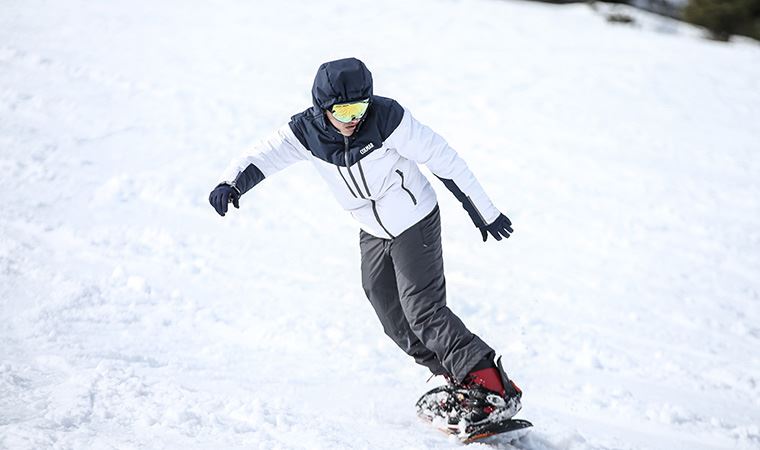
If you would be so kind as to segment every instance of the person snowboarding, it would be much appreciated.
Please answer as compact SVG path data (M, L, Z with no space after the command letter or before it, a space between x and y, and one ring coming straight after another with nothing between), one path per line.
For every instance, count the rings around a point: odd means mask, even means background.
M296 162L309 160L327 183L336 199L359 223L362 286L386 333L400 348L435 375L443 375L449 384L426 393L417 403L418 414L429 420L445 419L445 428L474 436L496 424L503 424L520 410L522 392L507 376L494 350L470 330L447 306L442 254L440 215L435 192L417 164L425 164L459 200L480 232L484 242L491 236L499 241L513 233L511 221L495 207L467 165L443 138L417 120L395 100L373 94L372 75L363 62L352 57L323 63L317 70L312 89L312 107L291 117L290 121L228 165L208 199L219 215L225 216L229 202L238 209L240 197L266 178Z

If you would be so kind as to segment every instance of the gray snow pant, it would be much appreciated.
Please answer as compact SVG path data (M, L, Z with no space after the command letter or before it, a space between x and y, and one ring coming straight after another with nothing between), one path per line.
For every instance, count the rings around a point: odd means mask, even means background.
M458 317L447 307L442 255L440 217L438 205L429 215L394 239L382 239L360 231L362 286L383 327L384 331L401 349L414 358L416 362L427 367L436 375L449 374L460 382L473 367L487 357L493 358L495 352L477 336L469 331Z

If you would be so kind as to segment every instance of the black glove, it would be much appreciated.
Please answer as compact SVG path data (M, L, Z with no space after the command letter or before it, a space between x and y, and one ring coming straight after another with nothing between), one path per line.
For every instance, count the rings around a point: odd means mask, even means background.
M239 208L240 191L235 187L225 183L221 183L209 194L209 201L219 215L224 216L228 210L228 203L232 203L235 208Z
M502 240L502 236L505 238L509 238L511 232L513 234L512 223L504 214L500 214L494 222L480 228L482 236L484 242L486 242L489 233L498 241Z

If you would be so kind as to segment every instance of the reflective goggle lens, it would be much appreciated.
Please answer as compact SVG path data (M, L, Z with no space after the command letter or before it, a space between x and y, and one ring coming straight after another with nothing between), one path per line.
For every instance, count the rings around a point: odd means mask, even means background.
M331 111L335 119L343 123L348 123L356 119L361 119L367 111L369 104L369 99L365 99L357 102L339 104L333 105Z

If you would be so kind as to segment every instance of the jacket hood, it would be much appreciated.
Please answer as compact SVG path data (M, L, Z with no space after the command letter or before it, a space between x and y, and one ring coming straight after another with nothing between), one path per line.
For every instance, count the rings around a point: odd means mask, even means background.
M372 75L363 62L355 58L347 58L324 63L320 66L316 74L312 90L312 98L314 107L319 113L337 103L341 103L368 98L372 99L373 87Z

